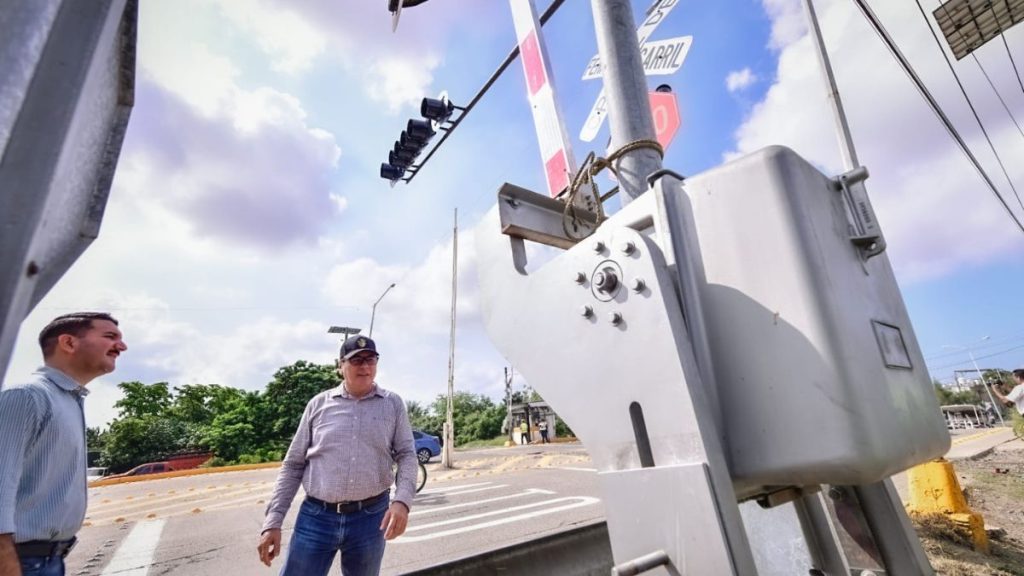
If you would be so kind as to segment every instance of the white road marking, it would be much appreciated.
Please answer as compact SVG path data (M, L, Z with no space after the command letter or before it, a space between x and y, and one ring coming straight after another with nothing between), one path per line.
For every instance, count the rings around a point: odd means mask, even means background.
M417 496L420 497L427 495L438 494L469 488L489 485L493 482L483 482L481 483L466 484L462 485L442 487L427 489L420 492Z
M117 549L112 559L102 572L100 576L148 576L166 519L160 519L153 521L141 522L136 525Z
M598 471L594 468L576 467L550 467L553 469L572 471L590 472L595 473Z
M407 543L423 541L460 534L510 523L598 503L599 499L591 497L567 497L546 501L536 504L505 509L490 513L482 514L420 526L410 527L406 533L416 530L493 515L506 513L511 511L555 502L577 500L572 503L491 521L433 533L420 536L403 536L391 541L395 543Z
M487 499L474 501L422 510L415 510L409 513L410 517L414 516L434 513L459 508L483 504L535 494L553 495L556 492L540 489L527 489L520 493L498 497Z
M429 500L434 497L443 497L467 494L497 489L509 486L504 484L500 484L498 485L481 487L467 490L453 491L448 492L428 495L426 498L417 498L423 500Z

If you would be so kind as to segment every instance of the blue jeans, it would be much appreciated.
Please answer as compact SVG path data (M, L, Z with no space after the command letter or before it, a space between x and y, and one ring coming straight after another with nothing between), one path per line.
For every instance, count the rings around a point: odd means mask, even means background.
M50 557L23 557L19 558L23 576L65 576L65 571L63 558L59 556L54 556Z
M389 498L384 497L380 502L362 510L341 515L304 500L298 515L281 576L319 576L328 574L336 552L341 551L341 567L343 576L375 576L379 573L385 546L384 533L380 529L380 524L389 505Z

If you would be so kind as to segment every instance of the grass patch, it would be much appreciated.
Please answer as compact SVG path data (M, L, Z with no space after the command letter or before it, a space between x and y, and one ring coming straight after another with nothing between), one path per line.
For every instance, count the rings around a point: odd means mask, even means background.
M488 447L502 447L507 439L507 436L501 436L486 440L475 440L458 445L456 450L463 450Z

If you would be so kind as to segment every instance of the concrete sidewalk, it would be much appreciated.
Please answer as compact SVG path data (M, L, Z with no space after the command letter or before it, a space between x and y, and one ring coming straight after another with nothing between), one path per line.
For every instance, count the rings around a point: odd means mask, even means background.
M1016 438L1011 428L1000 427L982 430L954 437L951 448L944 457L948 460L953 461L981 458L989 454L998 447L1008 443L1017 444L1024 448L1024 442Z

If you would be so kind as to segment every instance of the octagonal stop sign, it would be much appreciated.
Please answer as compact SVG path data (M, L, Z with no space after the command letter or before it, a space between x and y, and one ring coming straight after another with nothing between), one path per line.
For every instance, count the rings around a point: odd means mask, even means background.
M661 145L663 149L667 149L678 130L681 122L676 95L671 92L651 91L649 95L651 111L657 140Z

